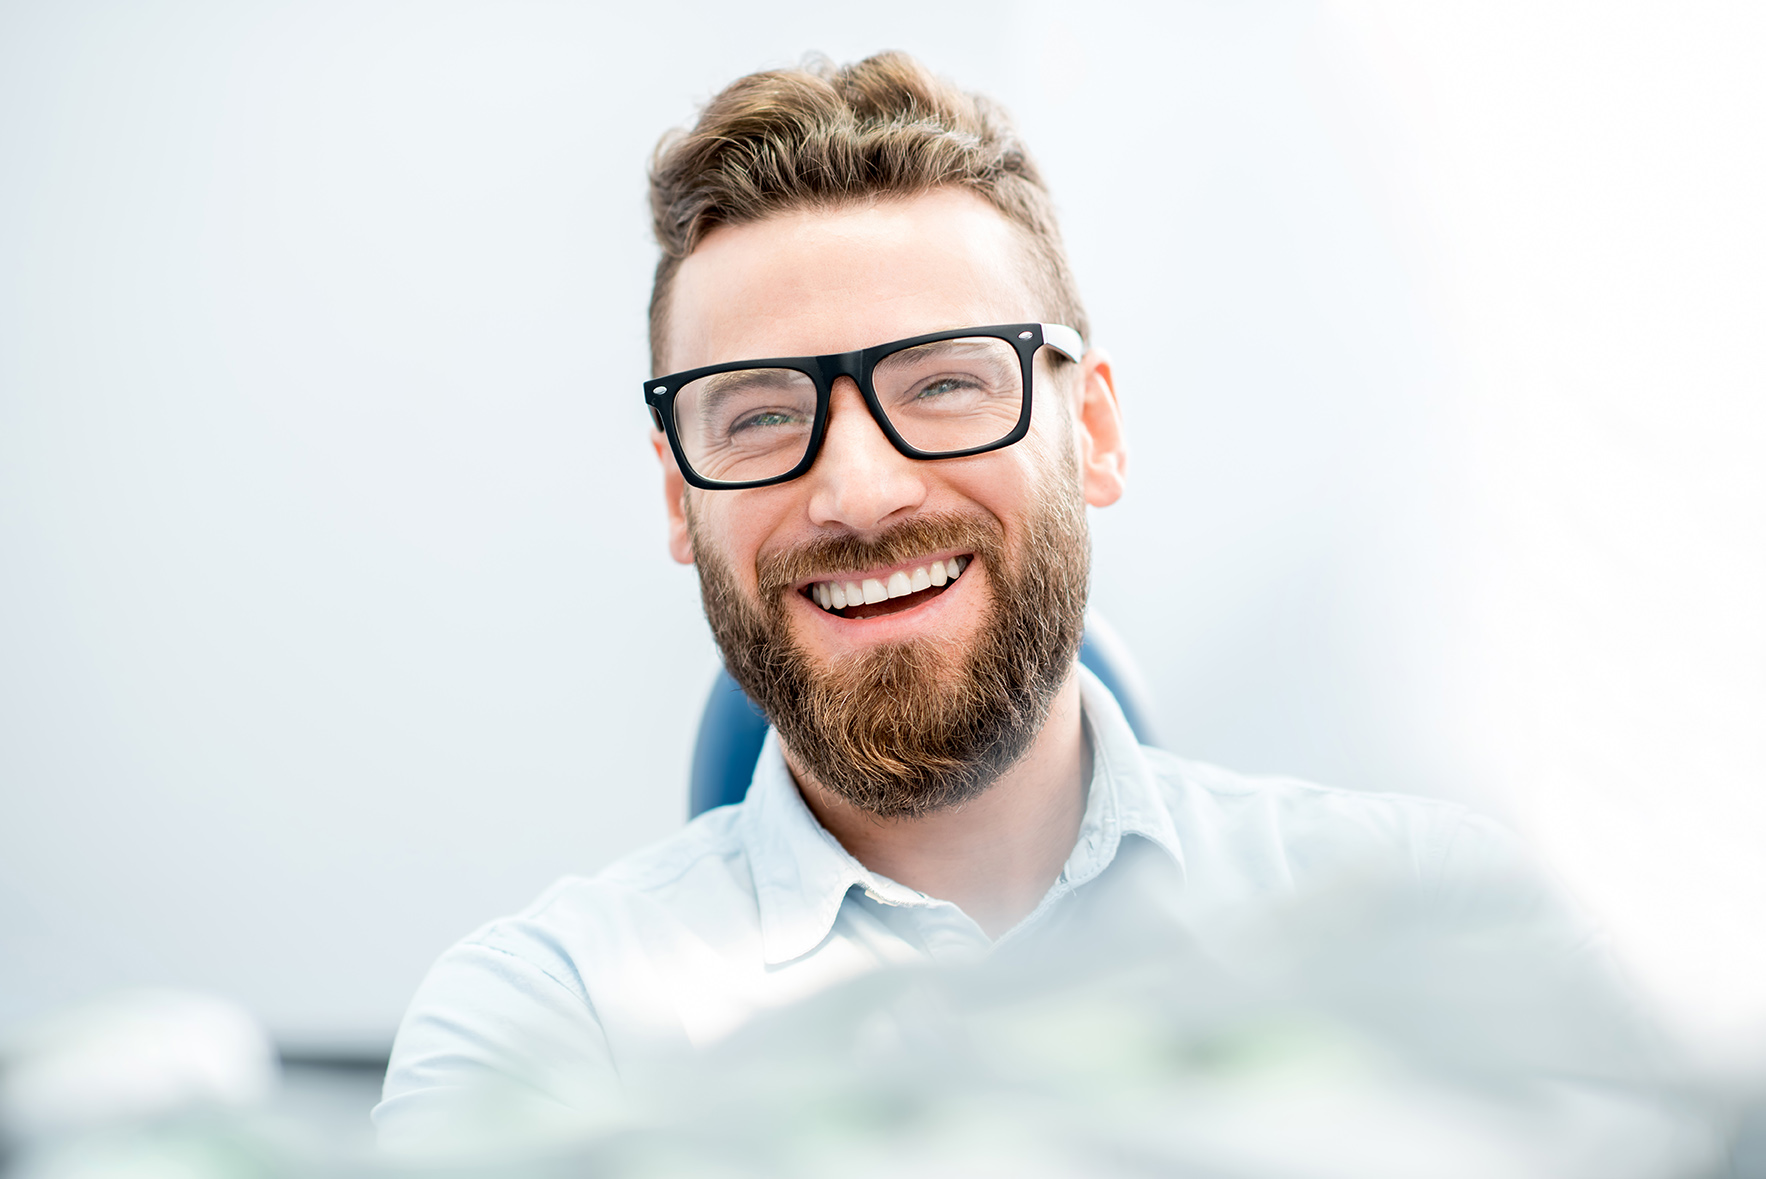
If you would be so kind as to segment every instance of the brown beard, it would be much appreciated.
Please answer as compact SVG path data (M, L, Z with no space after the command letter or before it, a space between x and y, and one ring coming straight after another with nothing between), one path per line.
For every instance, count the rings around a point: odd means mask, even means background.
M1045 723L1053 698L1070 673L1080 643L1088 588L1089 534L1082 500L1070 467L1044 483L1049 492L1028 520L1017 559L1009 559L997 517L942 514L915 517L869 541L848 535L827 537L758 562L759 607L747 600L724 557L702 542L689 506L704 607L729 672L777 729L794 762L822 786L877 817L913 817L960 804L983 793L1026 752ZM988 574L991 595L972 650L953 667L950 649L930 640L912 640L841 659L821 670L790 635L784 595L815 574L898 564L924 553L954 550L973 554Z

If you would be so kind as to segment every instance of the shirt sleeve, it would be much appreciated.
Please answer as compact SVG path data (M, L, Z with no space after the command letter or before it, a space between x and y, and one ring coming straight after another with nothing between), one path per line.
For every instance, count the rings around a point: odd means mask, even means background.
M625 1100L606 1037L590 1001L566 963L546 964L540 957L493 944L483 936L467 939L444 954L421 985L396 1035L382 1101L372 1113L382 1148L398 1153L458 1155L585 1133L619 1116Z
M1550 872L1519 836L1500 824L1481 815L1461 809L1447 831L1433 880L1424 879L1432 888L1432 905L1438 917L1456 925L1500 924L1568 952L1589 952L1605 945L1605 937L1598 924Z

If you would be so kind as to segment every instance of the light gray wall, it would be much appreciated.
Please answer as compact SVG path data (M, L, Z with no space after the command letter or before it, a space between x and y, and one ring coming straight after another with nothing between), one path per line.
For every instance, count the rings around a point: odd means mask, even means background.
M1507 804L1475 755L1477 716L1467 719L1463 534L1447 361L1390 163L1401 137L1338 22L1311 3L1125 5L969 4L186 3L9 5L0 17L0 783L0 1029L66 999L126 984L190 985L240 998L289 1043L341 1047L383 1044L426 965L452 940L568 872L586 872L679 826L695 717L715 664L690 571L670 564L639 394L649 267L642 173L654 140L732 76L820 49L841 60L899 46L1014 108L1053 185L1100 344L1112 352L1133 443L1130 497L1096 518L1096 603L1142 655L1168 746L1243 768Z

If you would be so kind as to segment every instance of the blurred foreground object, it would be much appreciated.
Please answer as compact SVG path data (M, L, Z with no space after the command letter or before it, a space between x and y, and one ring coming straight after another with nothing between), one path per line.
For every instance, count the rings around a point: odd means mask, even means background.
M268 1173L261 1164L262 1149L244 1145L236 1130L224 1129L230 1116L261 1105L277 1087L279 1069L276 1051L258 1022L242 1008L210 995L145 989L116 993L60 1011L27 1028L7 1045L0 1080L0 1124L13 1179L91 1179L148 1175L170 1179L212 1179Z
M1565 951L1561 925L1526 893L1498 888L1443 922L1439 910L1365 879L1291 905L1255 911L1231 930L1198 937L1154 902L1124 907L1119 921L1076 923L969 967L921 966L879 971L758 1019L569 1134L561 1113L537 1135L538 1121L487 1090L477 1148L459 1136L427 1159L365 1157L273 1118L262 1105L277 1075L266 1042L244 1012L193 996L127 995L64 1014L17 1042L6 1075L8 1123L33 1135L7 1172L11 1179L108 1179L125 1176L237 1179L300 1176L882 1176L931 1174L1025 1176L1457 1177L1646 1179L1760 1174L1747 1148L1728 1161L1738 1102L1687 1075L1592 946Z
M115 994L59 1013L28 1029L10 1049L0 1088L8 1136L33 1141L125 1124L146 1122L198 1108L241 1108L262 1102L276 1086L277 1053L252 1015L226 1001L204 995L167 991L137 991Z
M1724 1122L1712 1097L1689 1082L1596 953L1565 956L1553 930L1502 903L1449 924L1380 888L1355 887L1249 920L1234 939L1205 945L1145 910L1110 928L1069 929L1062 937L968 970L908 969L869 976L741 1031L667 1093L657 1122L599 1136L582 1160L593 1174L707 1173L751 1175L888 1174L1349 1176L1658 1177L1727 1173Z
M428 1160L503 1174L521 1156L542 1174L771 1176L948 1174L1033 1176L1176 1175L1404 1177L1479 1176L1614 1179L1727 1174L1733 1103L1691 1077L1609 966L1604 949L1539 902L1536 890L1502 880L1445 912L1435 899L1364 877L1283 905L1245 907L1242 921L1210 928L1181 921L1178 908L1122 880L1114 919L1077 921L970 966L919 966L877 971L749 1023L717 1046L630 1090L622 1107L585 1113L571 1142L562 1105L524 1109L519 1085L486 1086L476 1126L487 1136L476 1148L456 1134ZM515 1125L533 1133L526 1148L502 1135Z

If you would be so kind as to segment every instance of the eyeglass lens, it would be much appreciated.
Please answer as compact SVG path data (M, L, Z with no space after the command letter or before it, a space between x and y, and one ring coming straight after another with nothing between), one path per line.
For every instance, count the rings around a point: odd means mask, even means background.
M884 415L909 447L933 454L946 454L988 445L1010 435L1021 414L1024 399L1019 354L1009 342L991 337L968 337L919 345L890 354L876 363L871 382ZM709 375L680 386L674 401L675 428L689 465L703 478L721 482L743 482L777 477L795 468L808 452L816 408L816 386L809 376L791 369L756 368Z

